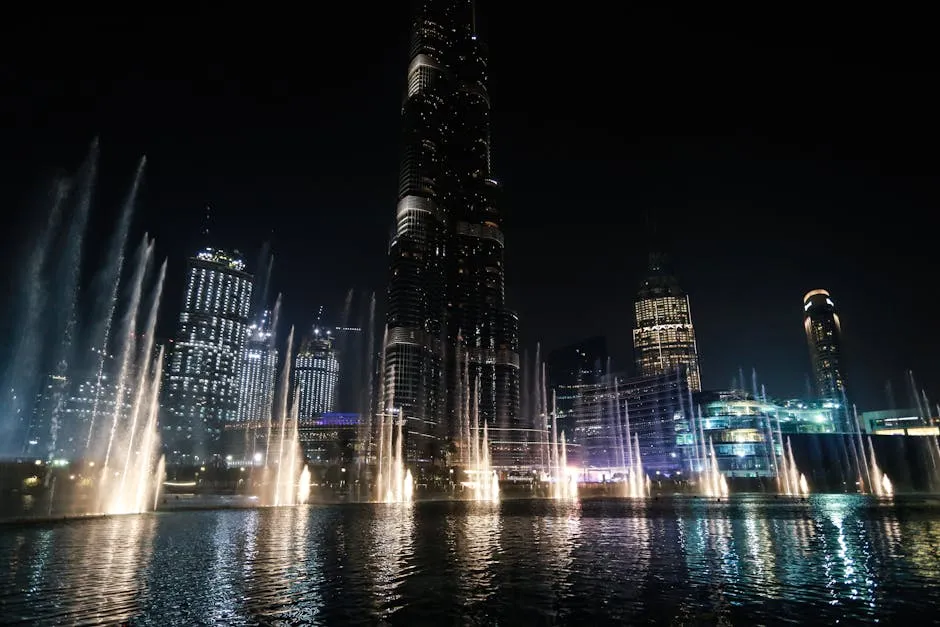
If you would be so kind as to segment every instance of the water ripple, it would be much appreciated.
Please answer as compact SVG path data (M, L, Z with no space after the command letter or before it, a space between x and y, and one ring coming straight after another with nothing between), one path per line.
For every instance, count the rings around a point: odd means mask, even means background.
M721 504L700 499L566 503L547 501L508 501L501 504L436 502L411 505L356 505L152 514L0 528L0 620L6 624L268 625L559 624L782 624L924 620L940 602L940 507L898 499L893 505L858 496L816 496L807 503L743 496Z

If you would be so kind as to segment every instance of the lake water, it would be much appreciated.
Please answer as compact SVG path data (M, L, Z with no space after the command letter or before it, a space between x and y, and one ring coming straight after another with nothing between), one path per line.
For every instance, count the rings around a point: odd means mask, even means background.
M848 623L909 620L918 625L935 621L940 603L940 501L918 498L883 501L855 495L818 495L805 502L762 496L738 496L722 503L687 497L643 502L592 500L569 504L542 500L507 501L497 506L441 501L407 506L356 504L270 509L196 511L0 526L0 623L53 624L228 625L360 624L425 625L485 624L502 625L705 624Z

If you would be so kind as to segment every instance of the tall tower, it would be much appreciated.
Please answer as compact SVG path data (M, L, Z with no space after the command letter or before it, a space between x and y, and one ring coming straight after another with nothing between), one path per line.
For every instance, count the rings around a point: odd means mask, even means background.
M518 318L505 308L502 216L498 208L500 186L492 176L490 156L490 107L485 49L475 30L472 0L423 0L414 17L405 97L402 108L403 142L396 226L389 248L390 267L385 354L386 402L393 402L405 415L406 451L410 462L438 461L449 439L455 438L461 368L469 367L472 380L480 379L480 415L493 426L513 427L518 421L519 391Z
M845 382L842 358L841 324L829 292L821 288L807 292L803 299L804 317L804 327L809 348L815 392L820 399L841 402L845 391Z
M633 334L634 352L637 374L641 376L663 375L682 367L687 374L689 389L694 392L701 391L701 380L695 333L691 318L689 298L681 289L677 280L667 269L665 255L654 253L650 255L649 272L642 284L635 302L635 325Z
M164 441L171 460L184 463L199 463L223 454L221 440L223 425L236 421L238 414L240 364L248 332L248 319L252 287L252 276L246 272L244 262L237 252L231 254L215 248L205 248L188 261L187 279L183 303L165 385L165 403L172 418L164 429Z
M335 411L339 380L340 367L333 341L332 331L315 325L310 335L305 338L296 356L293 372L295 389L299 387L299 419L309 419L326 413Z

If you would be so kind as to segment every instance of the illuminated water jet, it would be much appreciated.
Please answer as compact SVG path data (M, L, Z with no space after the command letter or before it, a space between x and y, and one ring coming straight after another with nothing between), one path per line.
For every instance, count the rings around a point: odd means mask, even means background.
M301 472L298 483L297 496L297 502L300 504L307 504L309 501L311 489L311 477L309 469L305 464Z
M378 473L376 483L376 499L388 503L409 503L413 500L414 483L411 471L405 467L403 447L403 427L405 420L402 410L394 406L395 394L395 372L393 368L389 375L389 381L383 382L380 397L383 401L377 417L379 442L378 459Z
M299 483L302 472L297 472L301 457L301 449L299 439L299 390L295 390L292 402L290 396L290 385L294 331L292 326L288 336L284 363L278 384L275 409L272 413L271 439L266 446L268 453L265 458L261 496L261 504L275 507L296 505L300 500L301 491ZM309 499L309 482L306 495Z
M705 467L700 480L700 490L703 496L715 498L727 497L729 493L729 488L725 477L720 471L712 439L709 437Z

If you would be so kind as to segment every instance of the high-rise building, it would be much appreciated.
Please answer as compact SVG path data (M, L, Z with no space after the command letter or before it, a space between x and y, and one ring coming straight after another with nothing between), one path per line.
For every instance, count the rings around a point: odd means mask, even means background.
M571 441L580 446L581 466L598 468L623 467L630 456L628 452L630 439L638 442L644 469L654 476L661 473L671 474L683 467L676 435L687 429L689 405L688 378L681 367L670 372L648 376L630 378L614 374L604 377L598 383L582 386L580 401L575 409L574 424Z
M569 434L573 432L573 415L584 387L598 383L606 372L608 357L606 338L601 336L595 336L574 344L551 351L546 360L549 388L555 396L558 428Z
M241 359L239 379L239 399L236 423L263 422L271 410L274 394L278 354L274 341L271 311L264 310L254 324L248 328L247 337Z
M821 288L807 292L803 299L804 317L804 326L810 353L813 381L818 398L838 402L842 402L845 391L845 382L842 355L841 324L829 292Z
M331 330L315 326L310 335L305 338L295 358L293 373L295 390L299 390L299 420L309 420L326 413L334 412L336 403L339 380L340 365L334 345L333 335Z
M163 431L169 461L188 463L197 463L222 454L221 437L223 425L237 421L239 397L239 369L248 332L248 316L251 299L252 277L245 270L244 262L238 253L230 254L219 249L205 248L189 260L185 292L176 336L164 386L166 406L170 417Z
M518 318L505 307L502 215L498 208L500 187L493 177L490 156L490 110L485 49L476 32L472 0L424 0L413 18L406 93L402 108L403 144L395 231L390 242L385 372L386 394L405 415L407 456L412 463L439 460L448 440L456 437L462 367L469 365L472 380L480 379L480 416L492 425L511 429L519 423Z
M689 299L680 287L678 281L666 268L666 257L661 254L655 253L650 255L649 272L642 284L635 302L635 325L633 334L634 352L637 374L641 376L659 376L682 368L688 378L688 386L694 392L701 391L701 379L696 339L691 317Z

